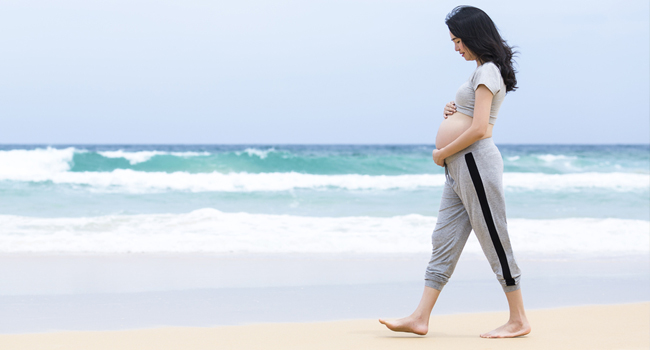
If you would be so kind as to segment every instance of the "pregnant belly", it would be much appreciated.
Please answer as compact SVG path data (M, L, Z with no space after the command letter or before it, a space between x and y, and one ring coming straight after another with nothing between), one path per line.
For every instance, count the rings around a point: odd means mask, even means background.
M457 112L442 121L438 130L435 144L437 149L441 149L451 143L470 127L473 121L473 118L465 114ZM483 138L488 138L492 136L492 129L493 125L489 124L486 134Z

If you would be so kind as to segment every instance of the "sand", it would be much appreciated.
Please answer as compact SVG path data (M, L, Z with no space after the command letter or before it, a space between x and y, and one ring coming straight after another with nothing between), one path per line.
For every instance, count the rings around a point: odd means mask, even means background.
M0 335L0 349L70 349L154 349L158 350L171 349L375 349L588 349L650 349L650 302L629 304L584 306L553 309L529 310L528 315L534 331L527 336L511 339L482 339L477 335L499 325L507 319L507 312L432 316L429 335L421 336L391 332L375 320L356 320L310 323L279 323L213 327L207 328L185 327L96 332L61 332L34 334Z

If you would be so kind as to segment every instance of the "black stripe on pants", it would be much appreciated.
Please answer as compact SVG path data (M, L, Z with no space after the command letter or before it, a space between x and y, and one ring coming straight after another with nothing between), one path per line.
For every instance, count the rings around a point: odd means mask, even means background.
M513 279L507 262L507 258L499 237L492 217L484 187L474 158L471 152L464 155L471 178L475 188L479 201L487 226L491 239L501 265L504 278L507 286L513 286L516 284L514 279Z

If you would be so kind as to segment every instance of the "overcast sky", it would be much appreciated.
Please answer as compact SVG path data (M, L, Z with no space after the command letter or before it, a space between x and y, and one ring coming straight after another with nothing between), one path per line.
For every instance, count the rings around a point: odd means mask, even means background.
M0 143L68 144L73 143L238 143L261 144L311 143L433 143L445 103L454 99L455 92L476 67L455 52L443 18L458 3L447 1L312 0L162 1L57 1L3 0L0 15ZM487 11L509 43L518 46L518 90L507 95L493 132L496 143L650 143L649 1L476 1L471 4Z

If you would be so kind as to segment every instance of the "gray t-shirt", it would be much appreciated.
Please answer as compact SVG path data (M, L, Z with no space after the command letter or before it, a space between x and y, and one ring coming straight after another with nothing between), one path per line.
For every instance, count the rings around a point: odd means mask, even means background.
M492 62L487 62L478 66L472 75L465 83L461 85L457 92L455 100L457 111L472 117L474 113L475 99L475 92L479 85L484 85L492 92L493 96L490 113L489 124L495 124L498 112L506 94L506 87L498 67Z

